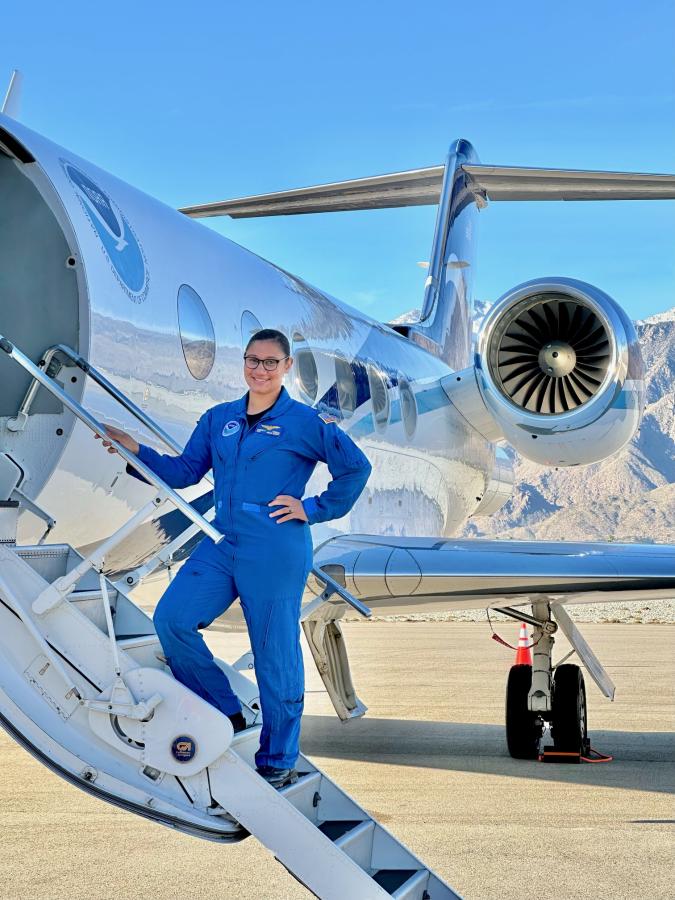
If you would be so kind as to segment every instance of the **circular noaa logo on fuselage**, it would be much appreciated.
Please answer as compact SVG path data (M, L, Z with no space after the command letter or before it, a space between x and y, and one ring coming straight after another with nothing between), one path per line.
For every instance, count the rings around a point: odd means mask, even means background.
M145 257L139 242L126 218L105 192L87 175L67 160L61 160L62 165L93 228L101 241L104 251L121 286L133 301L139 303L145 299L148 290L149 278Z

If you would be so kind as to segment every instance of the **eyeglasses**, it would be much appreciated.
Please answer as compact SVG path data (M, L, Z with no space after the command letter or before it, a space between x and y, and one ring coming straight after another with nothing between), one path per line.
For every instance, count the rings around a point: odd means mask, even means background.
M260 359L255 356L245 356L244 357L245 364L247 368L252 370L257 368L261 362L266 371L273 371L277 369L279 363L289 358L287 355L281 358L270 358Z

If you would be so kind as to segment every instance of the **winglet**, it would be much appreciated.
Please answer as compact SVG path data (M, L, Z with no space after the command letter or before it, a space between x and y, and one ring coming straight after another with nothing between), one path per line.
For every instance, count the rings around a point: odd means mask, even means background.
M18 119L20 107L23 76L19 70L15 69L12 73L7 91L0 112L14 119Z

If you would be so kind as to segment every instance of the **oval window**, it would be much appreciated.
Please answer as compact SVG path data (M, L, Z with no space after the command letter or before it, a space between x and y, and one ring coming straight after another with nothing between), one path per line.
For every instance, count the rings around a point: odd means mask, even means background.
M293 346L292 351L294 359L294 372L297 386L304 398L312 406L317 398L319 383L318 371L315 357L313 351L307 346L303 335L297 333L293 334Z
M200 296L189 285L182 285L179 290L177 303L179 331L184 355L188 369L195 379L202 380L206 378L211 371L215 360L216 349L214 328L207 310Z
M353 371L349 362L343 357L336 355L335 358L336 380L339 407L345 417L351 416L357 406L357 387Z
M368 365L368 378L373 411L373 417L377 431L384 431L388 423L390 411L390 399L389 395L388 384L382 373L374 365Z
M255 315L247 309L242 313L241 322L241 334L242 348L245 349L249 341L254 334L262 329L263 327Z
M416 428L417 420L417 409L414 394L406 379L399 378L399 392L401 408L401 416L403 421L405 432L408 438L412 438Z

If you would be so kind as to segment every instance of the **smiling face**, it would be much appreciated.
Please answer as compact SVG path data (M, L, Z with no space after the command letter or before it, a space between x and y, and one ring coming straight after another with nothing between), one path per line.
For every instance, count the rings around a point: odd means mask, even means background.
M292 358L284 359L284 349L274 340L258 340L251 343L246 351L246 357L255 357L260 360L271 359L281 360L274 371L267 371L261 362L255 369L250 369L244 363L244 377L249 388L250 399L255 399L256 406L262 408L273 403L282 387L284 376L290 369L293 363Z

